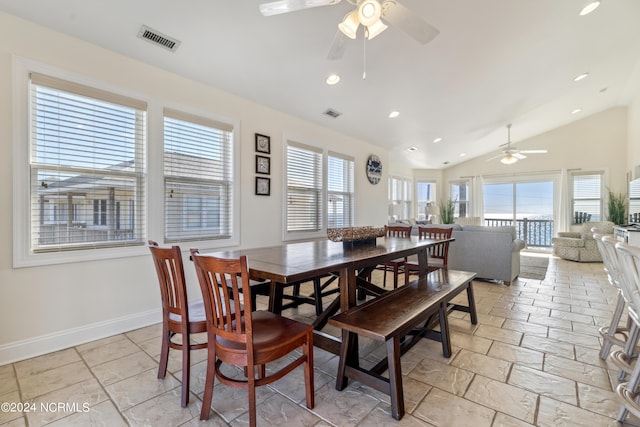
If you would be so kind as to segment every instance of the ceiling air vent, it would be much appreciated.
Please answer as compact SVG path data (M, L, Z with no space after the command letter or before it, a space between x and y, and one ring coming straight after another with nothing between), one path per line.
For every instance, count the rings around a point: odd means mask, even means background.
M176 39L172 38L157 31L145 25L144 25L139 29L138 37L146 40L154 44L162 47L171 51L175 51L179 46L182 43Z
M333 118L336 118L338 117L343 114L333 109L327 109L323 114Z

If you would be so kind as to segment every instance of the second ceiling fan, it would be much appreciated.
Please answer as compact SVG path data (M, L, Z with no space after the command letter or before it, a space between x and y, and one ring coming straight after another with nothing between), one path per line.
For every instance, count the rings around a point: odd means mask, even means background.
M387 0L380 2L376 0L346 0L355 6L354 10L348 13L338 25L338 29L328 56L329 59L338 59L343 56L346 38L355 39L360 25L365 28L365 37L369 40L380 34L388 27L386 22L398 28L420 43L426 44L435 38L440 33L437 29L418 16L409 9L394 0ZM287 13L316 7L339 4L341 0L281 0L272 2L260 4L260 11L265 16Z
M495 160L493 159L501 158L501 163L509 165L515 163L519 160L525 159L527 156L524 154L543 154L547 153L547 149L520 150L511 147L510 130L512 125L508 123L507 127L508 135L508 142L500 146L507 146L502 150L502 154L490 158L486 161Z

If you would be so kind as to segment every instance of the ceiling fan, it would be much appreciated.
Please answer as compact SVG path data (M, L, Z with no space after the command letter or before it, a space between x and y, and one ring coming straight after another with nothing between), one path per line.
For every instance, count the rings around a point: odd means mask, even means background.
M508 123L507 127L508 135L508 142L500 146L507 146L502 150L502 154L493 157L487 160L488 161L496 159L501 157L501 163L509 165L515 163L519 160L523 159L527 157L525 154L543 154L547 153L547 149L527 150L519 150L511 147L510 130L512 125Z
M340 59L344 51L346 38L356 39L358 29L361 24L365 29L365 38L370 40L380 34L388 27L383 20L398 28L420 43L425 45L432 40L439 34L439 30L434 27L395 0L385 0L381 2L374 0L346 0L356 8L347 14L338 26L338 31L329 52L328 59ZM269 16L317 7L338 4L342 0L279 0L259 5L260 12L265 16Z

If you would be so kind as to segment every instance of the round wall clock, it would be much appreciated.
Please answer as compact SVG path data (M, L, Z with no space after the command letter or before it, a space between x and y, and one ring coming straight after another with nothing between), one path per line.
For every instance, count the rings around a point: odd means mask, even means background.
M373 154L368 157L367 161L366 170L367 177L370 183L374 185L380 181L382 174L382 165L380 160L378 156Z

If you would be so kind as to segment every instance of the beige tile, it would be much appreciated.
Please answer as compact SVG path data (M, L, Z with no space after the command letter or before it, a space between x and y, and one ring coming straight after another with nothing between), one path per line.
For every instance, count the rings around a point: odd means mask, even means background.
M473 351L479 353L486 354L490 347L493 341L492 340L475 335L471 335L462 333L452 332L451 337L452 346L455 348L457 347Z
M529 313L510 310L511 309L497 308L492 308L488 313L489 315L494 316L510 319L525 321L529 318Z
M158 363L144 352L138 351L138 352L95 366L92 370L100 383L106 386L148 370L158 367Z
M162 331L162 323L157 323L152 325L131 331L124 334L131 340L135 343L139 344L142 342L155 338L161 339Z
M0 425L11 422L24 419L23 412L18 412L19 409L21 409L18 405L24 402L24 400L20 398L19 390L15 390L10 392L0 395L0 403L9 404L8 408L4 408L0 412Z
M548 333L548 327L534 324L529 322L524 322L511 319L508 319L501 328L506 329L539 336L546 337Z
M335 386L329 384L317 390L315 402L314 412L324 419L335 425L344 426L355 426L371 412L381 401L359 390L348 387L342 391L335 390Z
M573 331L572 323L570 320L541 316L531 315L528 320L528 322L533 324L561 329L564 329L569 331Z
M80 357L75 349L72 348L47 354L20 362L15 363L15 367L17 375L19 378L31 375L37 375L45 371L67 365L71 363L81 361Z
M491 427L533 427L533 425L518 419L502 413L497 413L493 423Z
M35 375L29 375L23 378L19 378L19 383L22 393L22 399L31 399L56 390L93 378L92 374L83 362L75 362L56 368L47 370Z
M170 390L177 389L179 394L181 389L180 382L170 375L163 379L157 379L157 369L152 369L115 383L105 387L107 391L119 409L122 411L140 403L164 393ZM180 399L178 397L178 404Z
M537 351L495 341L491 347L488 353L489 356L500 359L523 366L525 366L536 369L542 370L544 357L544 353Z
M551 328L549 330L549 338L565 342L592 348L596 349L600 349L601 346L598 338L592 335L581 334L574 331L573 332Z
M398 421L392 418L390 405L383 403L381 403L371 411L362 421L360 425L363 426L372 426L389 427L393 426L404 427L433 427L433 425L426 422L415 417L407 411L402 419ZM324 426L325 424L320 424Z
M551 310L547 308L538 306L521 304L515 303L511 309L512 311L531 314L539 316L549 316Z
M537 420L537 424L541 426L586 426L584 427L597 426L607 427L620 426L614 420L572 405L543 396L541 396L540 401Z
M481 325L476 332L475 335L478 336L507 343L517 345L519 344L523 334L520 332L503 329L498 328L486 325Z
M14 364L7 364L9 365L0 366L0 396L10 392L18 390L18 386L14 370Z
M123 357L139 351L141 349L128 339L124 338L124 339L117 340L103 345L87 349L80 352L82 358L86 361L87 365L91 367Z
M558 400L573 404L577 404L576 385L574 381L561 377L522 366L514 365L508 381L508 384L525 389L544 396L548 396Z
M416 380L441 389L448 392L459 396L463 395L472 379L474 374L468 371L444 364L426 360L416 366L412 371L408 373L408 376Z
M491 426L496 411L444 391L434 388L418 406L413 414L417 418L437 426L476 427L480 427Z
M122 416L115 407L111 401L106 401L91 407L89 411L75 413L65 418L59 420L48 425L48 427L71 427L75 426L82 427L86 426L105 427L110 427L127 426L127 425Z
M609 389L609 377L605 369L588 364L548 354L545 356L544 371L556 375L575 380L577 382L591 385L605 389Z
M476 375L464 397L470 400L493 409L500 412L530 423L534 422L535 415L538 397L536 393L498 381L478 375Z
M281 426L290 425L295 426L313 426L322 420L304 407L295 404L283 396L276 393L256 406L256 417L259 426ZM243 425L249 423L249 416L248 412L238 418L234 423Z
M571 344L556 340L525 334L522 341L521 346L527 348L572 359L574 358L574 346Z
M510 362L462 349L451 363L452 366L467 370L498 381L505 382L511 366Z
M107 337L80 345L76 346L77 351L81 353L85 352L95 347L98 347L118 341L127 339L126 335L122 334L118 334L111 336Z
M108 396L96 380L92 378L82 382L42 395L32 400L38 409L26 414L30 427L39 427L60 419L68 417L76 413L88 412L92 411L95 406L104 401L108 400ZM62 402L65 406L56 406Z
M620 402L613 391L606 390L589 385L578 383L578 391L579 407L599 414L611 418L616 418L620 406Z
M177 427L200 415L201 402L194 397L186 408L182 408L180 404L180 389L177 388L158 395L142 402L122 412L131 427L144 426L156 426Z
M567 320L575 322L578 322L586 324L594 324L593 316L575 313L571 313L558 310L552 310L550 317L556 319Z

